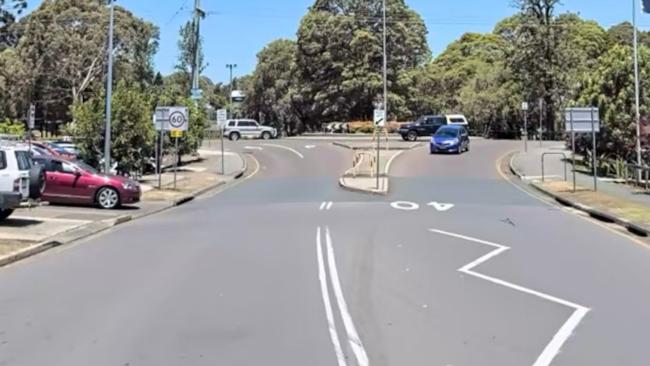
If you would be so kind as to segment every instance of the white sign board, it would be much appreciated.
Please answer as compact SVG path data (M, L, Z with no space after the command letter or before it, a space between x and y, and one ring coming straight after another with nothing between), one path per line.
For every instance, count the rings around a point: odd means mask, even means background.
M157 131L163 130L168 131L174 130L187 131L189 127L189 113L187 107L157 107L154 116L154 124Z
M374 112L374 123L375 127L384 127L385 125L385 111L381 109L375 109Z
M526 102L522 102L521 109L524 111L528 111L529 108L529 104Z
M225 125L227 121L227 110L225 109L220 109L218 110L217 111L217 123L219 127L225 127Z
M28 129L32 130L35 126L35 105L31 103L29 111L28 125Z
M585 108L567 108L565 111L565 126L566 132L585 133L592 133L592 120L593 122L593 132L600 132L600 125L599 112L598 108L592 107Z

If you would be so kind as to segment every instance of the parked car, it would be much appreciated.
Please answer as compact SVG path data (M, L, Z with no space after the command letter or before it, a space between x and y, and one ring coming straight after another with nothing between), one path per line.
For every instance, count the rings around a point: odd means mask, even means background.
M32 141L31 143L33 147L39 148L42 152L46 152L48 156L60 157L69 160L74 160L78 157L76 155L68 153L65 149L61 148L53 148L50 143L46 143L41 141Z
M57 141L52 143L62 149L67 153L75 156L79 156L79 151L75 144L74 144L70 142L61 141Z
M419 117L415 122L403 124L397 131L405 141L417 141L418 137L425 136L431 136L436 133L437 130L443 126L450 125L455 125L468 126L467 119L462 115L427 115Z
M78 157L78 153L75 148L75 150L74 150L69 147L65 147L54 142L48 141L43 142L43 145L44 144L57 153L58 155L63 157L69 160L76 160ZM67 144L65 145L69 146L72 144Z
M432 154L442 152L451 152L459 154L470 150L470 141L467 129L461 125L448 125L440 128L437 131L431 138L430 145L430 153Z
M32 166L28 147L18 143L2 143L0 146L0 222L9 217L18 206L24 201L40 198L45 186L45 179L43 171L39 166Z
M141 189L139 183L130 179L121 176L100 174L97 170L80 161L69 161L61 158L48 156L50 157L33 157L34 162L44 168L47 183L43 196L44 200L57 204L80 204L95 205L104 209L115 209L124 204L133 204L139 202L141 197Z
M266 140L276 138L278 134L275 128L260 125L257 121L249 119L241 119L237 120L228 120L224 131L224 135L234 142L242 138L260 138Z

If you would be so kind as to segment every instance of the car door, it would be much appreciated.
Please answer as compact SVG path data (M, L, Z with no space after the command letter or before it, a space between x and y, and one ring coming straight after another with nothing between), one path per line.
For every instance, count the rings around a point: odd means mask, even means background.
M72 164L64 161L56 160L50 160L46 174L47 181L46 185L50 189L46 188L48 195L54 200L61 202L69 202L73 203L83 201L83 193L79 191L77 183L80 177L77 173L77 168Z
M424 117L416 127L418 135L423 136L432 135L432 127L433 121L432 117Z
M436 117L431 117L430 134L432 134L432 135L436 133L440 127L445 126L447 123L447 119L443 116L434 116Z
M242 135L248 138L252 138L256 137L256 127L257 127L255 122L249 120L245 120L238 123L241 127Z

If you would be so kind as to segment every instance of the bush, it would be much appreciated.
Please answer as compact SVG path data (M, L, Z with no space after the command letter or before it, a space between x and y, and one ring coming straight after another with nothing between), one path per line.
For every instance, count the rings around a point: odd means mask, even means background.
M23 123L19 121L13 121L7 118L4 122L0 122L0 134L4 134L22 136L25 134L25 127Z

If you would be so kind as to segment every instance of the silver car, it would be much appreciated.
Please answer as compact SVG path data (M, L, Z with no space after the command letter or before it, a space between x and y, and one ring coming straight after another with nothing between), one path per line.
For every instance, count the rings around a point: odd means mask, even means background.
M260 125L257 121L249 119L240 119L236 120L227 120L224 130L224 136L233 141L237 141L241 138L258 138L266 140L278 137L277 136L277 130L274 128Z

